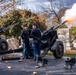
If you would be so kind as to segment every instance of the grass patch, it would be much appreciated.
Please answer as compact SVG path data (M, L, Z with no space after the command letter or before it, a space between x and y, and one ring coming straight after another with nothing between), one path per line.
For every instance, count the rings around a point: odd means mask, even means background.
M76 53L71 52L73 53L70 52L66 52L65 51L64 56L72 56L76 57ZM53 52L49 51L48 51L47 55L53 55Z
M72 53L66 52L65 51L64 56L72 56L76 57L76 53Z
M53 53L54 52L48 51L47 55L53 55Z

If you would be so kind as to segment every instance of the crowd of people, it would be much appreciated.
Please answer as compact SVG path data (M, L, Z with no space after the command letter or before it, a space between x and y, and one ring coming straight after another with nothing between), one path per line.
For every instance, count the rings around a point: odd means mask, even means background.
M29 52L30 54L29 50L30 51L29 38L33 38L33 43L32 44L34 56L34 60L36 60L36 55L40 55L41 45L41 32L39 28L34 24L33 26L32 24L32 29L29 36L29 33L28 26L26 25L23 26L23 29L21 33L21 36L23 43L22 47L23 45L23 55L25 59L29 59Z

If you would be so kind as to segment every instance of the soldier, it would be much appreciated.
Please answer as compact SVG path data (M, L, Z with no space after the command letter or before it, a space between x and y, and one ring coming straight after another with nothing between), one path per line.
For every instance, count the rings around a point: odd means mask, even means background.
M29 57L29 52L30 48L29 43L29 36L28 27L29 26L25 25L24 24L23 29L21 33L21 37L23 42L23 54L24 58L28 59Z
M36 56L37 54L40 55L41 45L41 32L39 28L38 29L36 25L32 25L32 30L30 36L31 37L33 38L33 44L34 56L34 60L36 60Z

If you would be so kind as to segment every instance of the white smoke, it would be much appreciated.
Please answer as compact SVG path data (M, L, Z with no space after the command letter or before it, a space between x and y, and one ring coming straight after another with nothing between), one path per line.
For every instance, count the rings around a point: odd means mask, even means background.
M62 22L66 21L66 20L70 20L71 21L67 21L66 25L69 29L70 28L73 27L71 26L76 27L76 2L72 7L71 9L66 10L64 15L61 20L62 20Z

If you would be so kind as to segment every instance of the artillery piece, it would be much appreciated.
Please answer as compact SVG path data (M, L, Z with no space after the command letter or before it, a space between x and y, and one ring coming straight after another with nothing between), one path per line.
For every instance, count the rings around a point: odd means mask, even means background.
M52 51L55 58L58 59L62 58L62 57L64 53L64 46L62 41L58 40L58 37L56 29L63 25L63 24L67 22L65 20L64 22L54 27L54 26L47 30L42 33L41 42L41 47L44 51L43 55L45 55L49 50Z
M8 50L8 44L6 40L1 38L0 36L0 53L2 51ZM7 27L0 28L0 35L2 34L7 30L19 24L20 23L16 23Z

